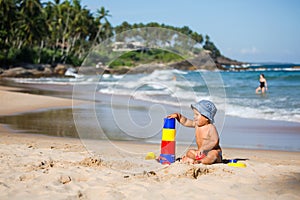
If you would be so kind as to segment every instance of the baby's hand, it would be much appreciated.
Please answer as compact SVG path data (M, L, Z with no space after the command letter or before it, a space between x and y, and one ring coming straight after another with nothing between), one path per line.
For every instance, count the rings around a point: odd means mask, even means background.
M178 116L178 114L176 113L174 113L169 115L168 114L167 118L177 118Z

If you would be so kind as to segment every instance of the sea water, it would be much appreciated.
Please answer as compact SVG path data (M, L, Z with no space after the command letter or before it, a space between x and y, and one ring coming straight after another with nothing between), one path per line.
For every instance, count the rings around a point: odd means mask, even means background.
M121 95L127 95L133 98L146 101L177 106L189 105L201 99L206 99L214 101L228 115L249 118L273 120L279 120L295 122L300 122L300 68L293 68L294 65L287 64L257 65L252 66L248 70L236 71L193 71L165 70L155 71L149 74L136 74L114 75L105 74L94 76L83 76L79 78L50 78L28 79L13 79L17 82L28 83L74 85L97 84L96 88L91 92L100 94ZM259 76L262 72L265 75L268 87L268 91L264 94L256 94L255 90L259 85ZM214 87L220 88L220 93L214 91ZM217 76L216 81L210 80Z

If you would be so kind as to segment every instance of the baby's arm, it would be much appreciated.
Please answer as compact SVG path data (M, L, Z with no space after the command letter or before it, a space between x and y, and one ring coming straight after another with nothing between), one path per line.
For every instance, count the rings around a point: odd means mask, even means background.
M195 125L194 121L187 118L179 113L174 113L169 115L166 117L171 118L176 118L177 121L184 126L189 127L195 127Z

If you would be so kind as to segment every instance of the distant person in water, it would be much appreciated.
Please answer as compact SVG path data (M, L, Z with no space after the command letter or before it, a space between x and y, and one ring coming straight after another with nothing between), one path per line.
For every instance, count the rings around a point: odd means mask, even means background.
M256 93L260 93L258 92L261 91L261 93L265 93L266 92L268 88L267 87L267 82L265 78L264 74L260 74L260 80L259 78L260 85L258 88L257 86Z

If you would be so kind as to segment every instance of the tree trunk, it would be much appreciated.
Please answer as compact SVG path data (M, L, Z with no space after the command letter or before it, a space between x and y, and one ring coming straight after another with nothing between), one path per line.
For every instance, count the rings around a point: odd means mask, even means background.
M38 58L37 63L40 64L41 58L41 53L44 46L44 40L41 40L40 47L38 53Z

